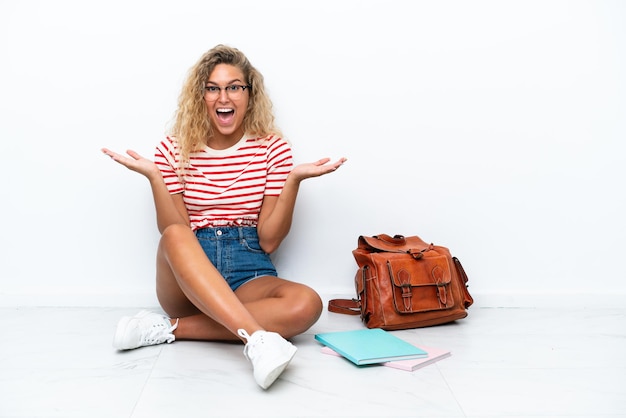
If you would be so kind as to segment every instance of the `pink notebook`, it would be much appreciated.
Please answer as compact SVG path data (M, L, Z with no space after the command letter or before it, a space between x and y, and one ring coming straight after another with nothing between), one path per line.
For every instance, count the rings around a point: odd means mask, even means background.
M409 371L414 371L440 360L451 356L451 352L443 349L421 346L417 347L427 352L428 356L424 358L413 359L409 360L393 361L381 363L384 366ZM327 346L323 346L321 349L322 353L341 357L341 355Z

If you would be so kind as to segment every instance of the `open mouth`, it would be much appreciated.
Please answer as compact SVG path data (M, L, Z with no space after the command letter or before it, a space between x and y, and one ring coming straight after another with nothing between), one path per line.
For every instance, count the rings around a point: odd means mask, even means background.
M220 109L216 109L216 111L217 117L220 122L226 123L230 122L233 118L235 113L233 109L225 108L218 108Z

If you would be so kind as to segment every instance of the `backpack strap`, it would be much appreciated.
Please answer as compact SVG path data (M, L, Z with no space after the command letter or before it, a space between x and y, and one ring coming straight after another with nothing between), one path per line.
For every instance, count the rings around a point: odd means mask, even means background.
M343 314L354 315L361 315L361 305L359 300L353 299L331 299L328 303L328 310L331 312Z

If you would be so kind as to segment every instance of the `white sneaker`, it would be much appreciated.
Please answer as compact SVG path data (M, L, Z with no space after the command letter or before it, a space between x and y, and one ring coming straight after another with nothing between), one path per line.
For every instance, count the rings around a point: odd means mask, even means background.
M277 333L264 331L256 331L251 336L243 329L239 329L238 333L241 337L245 338L247 342L244 348L244 354L252 363L254 371L254 377L256 381L263 389L267 389L279 376L287 366L297 351L296 347Z
M171 325L170 320L167 316L147 311L141 311L137 315L124 317L118 323L113 342L113 347L120 350L125 350L132 349L144 346L160 344L165 342L170 343L176 339L172 332L178 327L178 319L174 325Z

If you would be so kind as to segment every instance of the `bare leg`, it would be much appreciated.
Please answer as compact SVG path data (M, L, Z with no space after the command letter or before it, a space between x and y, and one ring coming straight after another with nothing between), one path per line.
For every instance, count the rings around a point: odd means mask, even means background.
M287 281L279 278L267 276L251 281L240 287L235 293L243 303L246 308L265 330L276 332L287 338L300 334L310 328L318 319L322 310L322 303L318 295L311 289L304 285ZM205 314L199 314L180 318L179 324L175 334L177 339L189 339L210 340L215 339L215 328L221 326Z
M157 295L164 310L173 318L180 318L175 334L177 339L222 340L240 340L235 331L240 328L246 329L250 334L259 329L263 329L276 332L287 338L304 332L316 322L322 312L322 302L318 295L310 288L304 285L269 276L258 278L243 285L234 293L206 256L192 231L182 225L174 225L164 230L157 256Z
M237 330L242 328L251 334L263 328L240 301L206 256L192 231L185 225L173 224L163 231L157 254L157 296L162 307L171 317L183 317L200 313L212 318L215 326L211 326L205 336L212 340L237 340Z

